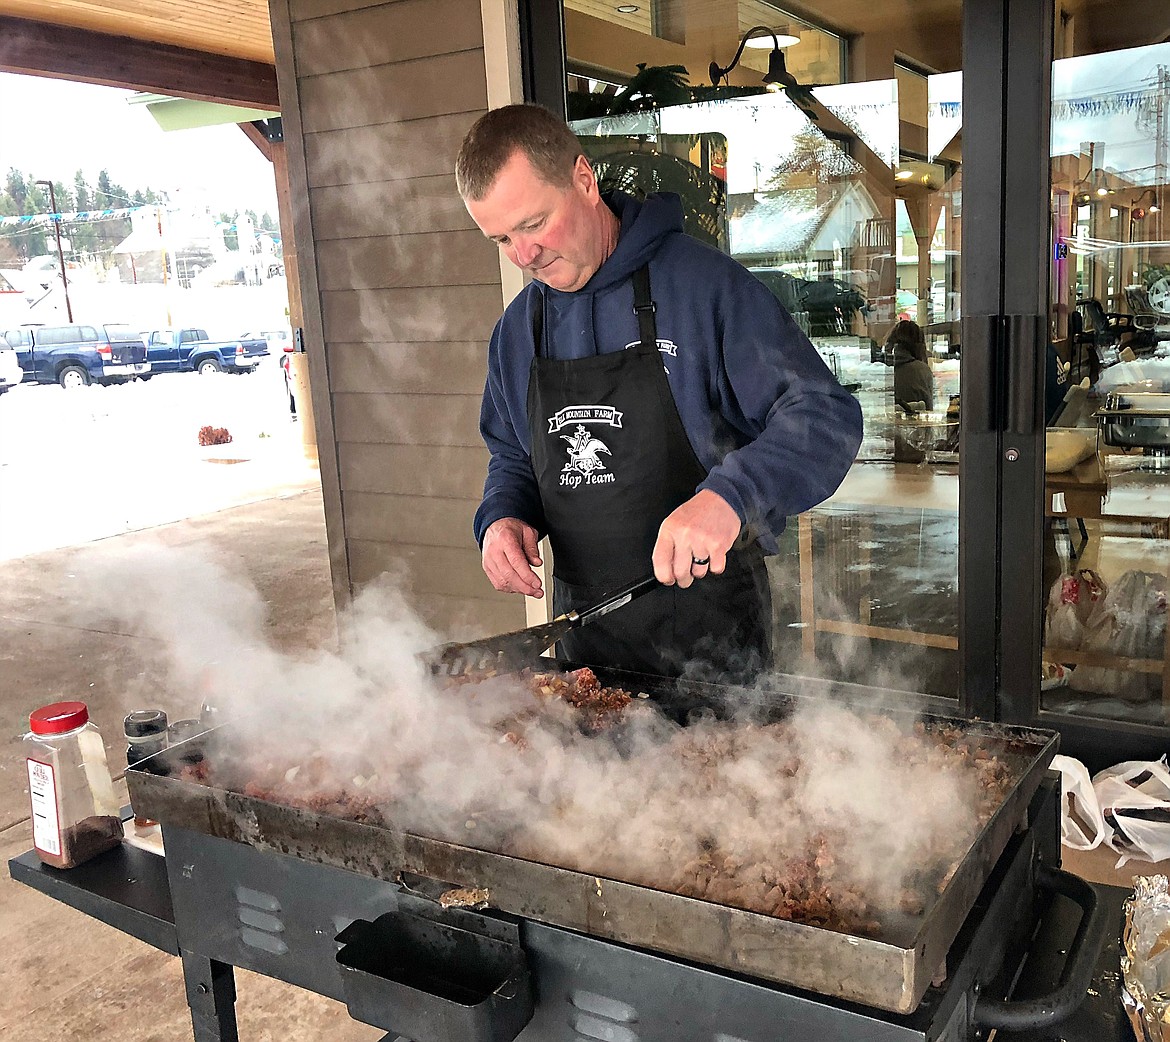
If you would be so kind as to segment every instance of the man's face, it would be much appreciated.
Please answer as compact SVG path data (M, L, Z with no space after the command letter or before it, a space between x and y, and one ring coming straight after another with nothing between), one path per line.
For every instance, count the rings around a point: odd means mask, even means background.
M466 200L467 210L483 233L497 243L508 260L531 276L557 290L574 291L584 286L605 259L608 229L593 172L583 156L578 157L569 187L549 185L535 170L523 152L515 152L501 170L487 194L478 201Z

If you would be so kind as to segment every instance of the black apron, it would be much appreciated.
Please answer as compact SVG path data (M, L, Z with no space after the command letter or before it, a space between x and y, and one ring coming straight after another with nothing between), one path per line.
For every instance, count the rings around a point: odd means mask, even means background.
M530 373L527 403L533 463L554 556L553 606L556 614L580 608L652 570L652 553L661 522L692 495L707 473L692 449L679 416L659 354L648 267L642 267L632 277L641 342L627 350L574 360L556 360L545 350L544 295L533 321L535 351ZM560 655L573 661L668 676L691 675L747 680L769 663L771 607L762 549L745 533L728 556L725 573L696 580L688 590L665 586L568 635L560 644Z

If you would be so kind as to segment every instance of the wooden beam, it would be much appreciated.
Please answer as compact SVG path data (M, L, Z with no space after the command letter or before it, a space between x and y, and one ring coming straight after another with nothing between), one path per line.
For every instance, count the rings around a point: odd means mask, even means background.
M245 122L238 125L247 138L253 143L268 161L273 162L272 144L264 134L252 122Z
M274 111L279 109L275 67L264 63L38 21L0 16L0 71L30 75L39 75Z
M289 325L295 329L304 325L300 286L299 267L293 229L293 215L286 144L283 140L272 142L252 123L242 123L238 126L273 166L274 180L277 195L278 217L289 300Z

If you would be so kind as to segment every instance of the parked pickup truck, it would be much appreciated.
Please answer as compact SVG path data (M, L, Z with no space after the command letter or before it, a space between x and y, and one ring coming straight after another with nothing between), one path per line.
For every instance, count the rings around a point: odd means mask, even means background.
M151 374L167 372L197 372L204 375L215 372L252 372L262 358L269 354L266 340L254 339L219 342L210 340L206 331L198 328L178 328L149 331L142 334L147 346L147 359L151 366Z
M0 337L0 395L6 392L12 387L22 382L23 374L19 364L15 350L12 346L8 344L5 338Z
M23 382L57 383L66 388L81 387L93 382L109 384L129 381L150 373L145 344L139 336L126 328L114 325L97 326L72 324L63 326L24 326L4 332L4 338L15 350L23 375Z

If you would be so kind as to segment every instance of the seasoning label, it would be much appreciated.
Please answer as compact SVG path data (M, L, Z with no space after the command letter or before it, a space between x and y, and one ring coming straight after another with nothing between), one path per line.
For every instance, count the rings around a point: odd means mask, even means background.
M27 762L32 814L34 847L56 856L62 854L54 770L51 765L29 758Z

